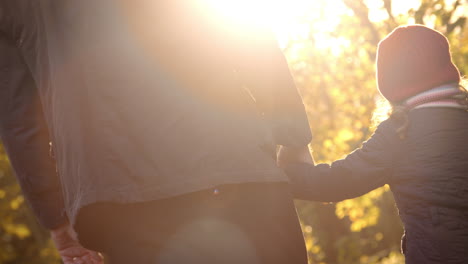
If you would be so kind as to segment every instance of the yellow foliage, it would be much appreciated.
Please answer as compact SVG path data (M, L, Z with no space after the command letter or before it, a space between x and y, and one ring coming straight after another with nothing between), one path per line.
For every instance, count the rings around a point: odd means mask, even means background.
M335 210L336 215L341 219L348 217L352 223L350 227L351 231L358 232L367 227L373 226L377 224L380 216L380 212L379 208L375 205L375 201L379 199L386 190L383 188L378 188L365 195L355 199L351 199L347 200L337 203Z
M22 224L7 223L3 225L3 227L7 232L8 233L16 236L21 239L23 239L30 236L31 234L31 232L27 226L23 224Z
M383 233L379 232L375 234L375 238L377 241L381 241L382 240L384 236Z
M404 264L405 262L405 257L398 252L394 251L390 253L388 257L383 259L380 263L381 264Z
M318 254L321 250L320 246L316 245L314 247L313 245L310 249L310 251L314 254Z
M24 197L21 195L18 196L10 202L10 205L11 209L16 210L22 205L24 201Z
M369 257L364 255L365 256L361 256L360 259L360 263L368 263L369 261Z
M338 136L336 140L338 142L344 143L354 138L354 135L352 131L348 129L343 129L339 131Z
M41 249L39 254L41 258L47 259L45 258L59 259L59 255L57 250L56 250L54 245L51 239L49 239L47 243L47 247L45 247Z
M17 236L21 239L23 239L30 236L31 234L30 230L29 229L26 225L17 225L15 229L15 235Z

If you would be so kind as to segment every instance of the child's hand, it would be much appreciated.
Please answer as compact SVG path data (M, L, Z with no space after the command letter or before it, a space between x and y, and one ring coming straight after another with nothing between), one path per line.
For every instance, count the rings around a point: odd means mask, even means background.
M278 152L277 157L277 163L278 167L283 168L284 168L288 165L294 163L301 163L314 164L314 162L309 150L308 146L306 146L299 148L294 148L281 146Z

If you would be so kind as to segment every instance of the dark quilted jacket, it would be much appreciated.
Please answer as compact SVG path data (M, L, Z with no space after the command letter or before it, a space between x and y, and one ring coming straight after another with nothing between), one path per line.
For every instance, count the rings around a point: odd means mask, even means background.
M304 164L299 164L287 168L296 198L319 201L338 201L359 196L385 184L389 184L397 204L401 219L405 227L406 239L403 250L406 258L406 263L447 263L468 263L468 112L459 109L449 108L424 108L410 111L410 125L406 139L401 140L395 132L396 126L392 120L387 120L380 125L373 136L359 149L350 154L344 159L336 161L331 164L320 164L314 167Z

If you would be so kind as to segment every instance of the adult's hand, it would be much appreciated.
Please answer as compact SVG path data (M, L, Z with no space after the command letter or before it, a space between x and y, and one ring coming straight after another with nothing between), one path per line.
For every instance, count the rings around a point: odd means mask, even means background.
M310 153L308 146L297 148L281 146L278 152L277 157L277 163L278 167L283 168L284 168L288 165L294 163L301 163L314 164L314 161Z
M68 222L58 228L51 230L51 237L54 242L57 249L61 257L64 264L103 264L103 257L98 253L94 251L86 249L79 242L76 233Z

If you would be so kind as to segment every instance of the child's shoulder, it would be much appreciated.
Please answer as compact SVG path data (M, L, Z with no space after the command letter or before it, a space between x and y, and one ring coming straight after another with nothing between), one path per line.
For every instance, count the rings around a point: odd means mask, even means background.
M381 140L386 144L395 145L395 146L400 144L402 140L403 139L407 137L401 135L405 133L400 130L405 130L400 122L392 118L389 118L379 124L376 129L372 137L377 138Z
M396 135L397 133L398 124L397 121L392 118L388 118L380 123L377 127L376 130L376 134L377 132L382 133L384 133L389 135L394 134Z

